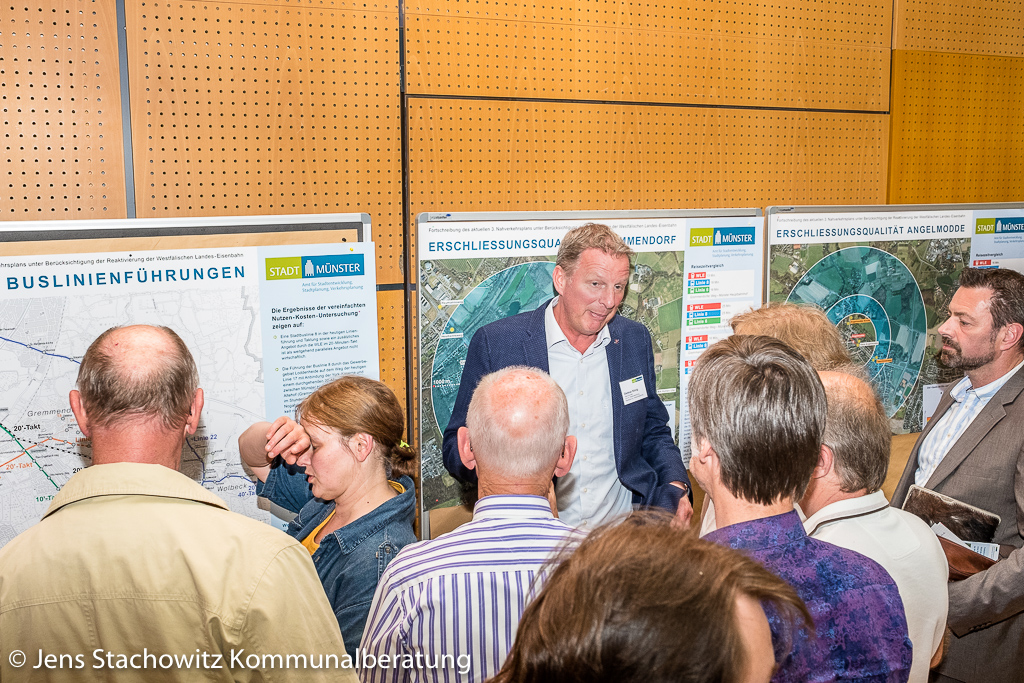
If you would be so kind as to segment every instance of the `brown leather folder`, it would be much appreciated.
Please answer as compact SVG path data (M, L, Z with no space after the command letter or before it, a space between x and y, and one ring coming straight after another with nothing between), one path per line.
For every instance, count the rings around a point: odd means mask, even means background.
M943 524L964 541L991 542L1000 521L999 516L950 497L916 485L912 485L902 508L920 517L930 526L938 522ZM992 566L996 562L981 554L946 539L938 538L949 563L949 581L962 580Z
M947 558L949 569L949 581L957 581L967 578L994 565L996 562L976 552L939 536L939 541Z

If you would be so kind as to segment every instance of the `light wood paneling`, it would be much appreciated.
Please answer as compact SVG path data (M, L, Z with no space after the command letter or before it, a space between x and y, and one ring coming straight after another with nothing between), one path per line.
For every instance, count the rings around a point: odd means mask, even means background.
M886 115L815 113L642 106L412 99L409 112L411 215L424 211L633 209L699 208L792 204L875 204L885 202L888 119Z
M898 0L895 4L895 25L893 49L906 50L923 50L1005 56L1024 56L1024 0Z
M1024 182L1024 60L1018 58L919 51L894 51L893 84L890 203L971 202L1020 201Z
M378 279L382 282L401 282L401 167L397 12L310 8L306 2L232 3L195 5L176 2L136 2L128 7L130 73L138 214L142 217L344 212L369 212L378 241Z
M800 3L767 4L753 0L674 2L663 4L592 0L563 6L483 0L423 0L407 5L406 39L409 92L414 94L520 97L630 102L650 102L877 111L887 111L891 8L878 0L842 1L825 0L810 7Z
M111 0L37 0L28 5L7 3L0 12L0 148L4 164L0 184L0 220L107 219L126 217L126 209L115 1Z
M378 305L378 327L381 371L380 380L389 386L397 395L401 404L405 409L406 383L405 330L405 317L404 290L382 291L377 293Z
M570 4L549 0L496 2L492 0L412 0L405 5L408 14L554 23L573 23L578 25L631 29L639 28L704 34L810 40L889 47L892 5L884 0L819 0L809 3L792 0L767 2L760 0L670 0L666 2L651 2L630 0L579 0Z
M403 253L398 21L397 6L326 0L243 2L213 4L128 0L130 74L138 213L139 217L349 212L370 214L377 255L378 283L403 283ZM404 316L400 292L379 294L381 377L400 397L405 395Z
M410 92L423 94L553 98L610 101L655 102L882 111L888 107L889 49L842 44L819 40L805 41L638 29L605 28L565 24L423 15L410 17L407 23L407 57Z

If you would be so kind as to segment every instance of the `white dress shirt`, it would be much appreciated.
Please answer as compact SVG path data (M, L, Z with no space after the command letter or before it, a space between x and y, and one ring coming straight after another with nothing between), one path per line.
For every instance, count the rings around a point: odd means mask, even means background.
M558 300L557 296L545 310L545 329L548 352L549 373L567 396L570 420L569 434L577 436L577 452L569 473L558 480L556 490L559 518L571 526L587 530L615 517L627 514L632 510L632 494L619 480L614 455L613 399L606 350L611 338L606 325L584 354L571 345L555 319L553 309Z
M936 536L923 521L913 514L891 507L883 492L877 491L870 494L829 504L804 521L804 528L811 537L858 552L877 562L888 572L897 585L903 604L913 648L913 661L909 681L913 683L927 683L930 660L944 636L948 607L948 567L946 557Z
M937 467L948 452L984 408L992 397L1024 365L1022 361L1006 374L984 386L976 389L972 386L970 378L966 376L955 385L950 394L954 401L940 418L924 440L918 453L918 468L915 474L915 483L919 486L925 486Z

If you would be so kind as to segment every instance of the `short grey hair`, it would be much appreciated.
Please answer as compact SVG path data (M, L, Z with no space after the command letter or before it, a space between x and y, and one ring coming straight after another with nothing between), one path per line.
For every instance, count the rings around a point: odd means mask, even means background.
M492 471L511 477L522 479L551 476L555 465L563 450L569 423L568 404L563 391L547 373L537 368L521 366L511 366L484 376L474 391L467 413L466 423L475 457Z
M111 354L110 338L124 332L124 327L110 328L92 342L82 359L77 379L81 400L91 424L108 427L133 419L158 417L166 429L179 429L189 417L193 399L199 383L198 372L194 359L181 338L171 328L143 326L162 332L167 339L170 352L137 360L140 364L129 364Z
M827 398L828 410L823 441L833 452L833 467L843 492L852 493L863 489L870 493L880 490L887 476L891 450L891 429L885 409L874 390L858 374L835 371L821 374Z

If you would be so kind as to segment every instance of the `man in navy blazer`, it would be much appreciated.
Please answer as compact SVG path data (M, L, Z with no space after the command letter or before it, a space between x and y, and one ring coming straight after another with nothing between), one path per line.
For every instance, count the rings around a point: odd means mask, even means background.
M475 386L484 375L506 367L518 365L536 367L550 373L565 391L570 405L571 430L576 436L580 449L571 473L556 483L559 515L570 524L591 528L636 506L659 507L676 513L687 524L692 514L687 473L669 427L667 410L657 394L651 336L644 326L617 314L629 279L631 249L605 225L589 224L568 232L560 245L552 280L559 295L535 310L490 323L478 330L471 340L454 409L443 439L443 456L446 469L460 481L473 482L476 474L462 465L457 448L457 430L462 427Z

